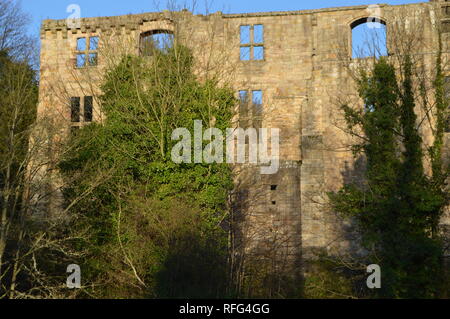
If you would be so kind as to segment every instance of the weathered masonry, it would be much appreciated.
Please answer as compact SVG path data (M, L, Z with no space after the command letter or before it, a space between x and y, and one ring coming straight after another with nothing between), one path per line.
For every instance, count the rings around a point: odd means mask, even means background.
M66 131L73 130L92 121L101 121L102 117L96 98L100 93L98 86L103 71L114 58L126 53L149 55L148 45L155 42L162 46L176 38L190 45L198 61L198 75L206 78L209 72L222 72L233 85L242 102L240 123L244 126L273 127L281 129L280 146L281 167L277 175L252 174L253 168L245 168L237 182L236 208L246 214L243 232L247 249L257 246L262 250L277 239L282 243L276 251L281 255L297 257L307 255L313 248L323 248L333 252L354 249L354 242L345 230L348 226L326 209L326 192L338 189L345 182L358 177L358 164L348 150L349 139L339 127L338 99L353 87L345 61L352 65L357 59L352 60L352 31L367 20L375 11L386 30L386 50L391 54L396 44L392 32L394 23L400 20L406 25L420 24L421 45L415 53L420 58L428 72L432 72L438 40L436 25L442 25L445 53L450 42L450 1L432 1L423 3L396 6L382 5L375 7L360 6L301 11L236 14L215 13L207 16L193 14L187 11L150 13L112 17L86 18L69 25L66 20L44 20L41 31L41 74L39 115L50 117ZM430 132L424 129L424 140L430 144ZM447 151L450 137L447 133Z

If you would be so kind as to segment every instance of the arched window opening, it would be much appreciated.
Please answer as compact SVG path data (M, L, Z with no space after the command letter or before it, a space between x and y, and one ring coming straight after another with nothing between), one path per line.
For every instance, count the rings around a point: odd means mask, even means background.
M173 47L174 38L174 34L169 31L165 30L153 30L155 31L150 31L142 34L140 41L140 52L142 56L149 56L153 55L154 51L157 50L162 52L166 52Z
M386 24L383 20L372 21L372 18L364 18L356 21L351 24L352 38L352 58L358 58L375 57L377 58L388 55L387 40Z

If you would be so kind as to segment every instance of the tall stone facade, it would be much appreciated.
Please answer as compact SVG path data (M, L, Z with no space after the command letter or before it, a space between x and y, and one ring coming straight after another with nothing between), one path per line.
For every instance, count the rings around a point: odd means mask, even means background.
M94 96L93 121L102 121L102 115L95 97L101 93L98 87L103 73L108 64L123 53L139 54L142 35L164 31L173 33L191 47L198 61L198 72L200 79L212 72L223 75L236 91L261 91L263 99L262 127L280 128L280 170L275 175L261 175L253 168L245 168L237 179L236 210L245 214L241 237L248 238L245 249L251 250L258 245L278 254L278 258L293 258L299 260L318 247L332 253L358 249L354 239L346 229L351 226L327 209L326 192L338 190L345 182L357 179L360 161L354 159L348 147L352 140L342 131L338 105L341 97L355 90L349 71L359 60L351 60L352 28L373 14L366 5L315 10L237 14L224 14L220 12L208 15L194 15L188 11L151 13L111 17L86 18L72 24L65 20L44 20L41 31L41 73L39 114L53 119L66 129L83 125L83 121L88 115L82 113L79 121L72 122L70 107L71 98L78 96L82 111L85 96ZM387 27L387 44L391 49L397 44L390 32L399 19L407 25L420 24L421 45L415 53L423 63L427 72L433 71L438 41L436 26L442 21L444 51L448 50L450 31L450 2L430 0L430 2L395 6L379 5L377 13ZM88 43L98 36L99 46L77 48L77 40L84 37ZM241 26L249 26L251 40L243 43L240 38ZM93 62L81 62L85 67L75 67L80 54L92 55ZM264 30L263 38L256 40L253 36L262 25ZM425 143L431 143L430 132L423 129ZM250 59L240 57L242 52L250 52ZM448 152L450 135L446 134Z

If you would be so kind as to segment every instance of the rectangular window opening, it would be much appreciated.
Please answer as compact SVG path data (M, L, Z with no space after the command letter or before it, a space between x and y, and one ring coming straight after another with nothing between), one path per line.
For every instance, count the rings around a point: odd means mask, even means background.
M247 104L248 102L248 91L244 90L240 90L242 91L239 91L239 97L241 105Z
M251 57L251 47L241 47L240 50L240 60L243 61L249 61Z
M271 185L271 191L276 191L278 187L278 185Z
M240 26L240 61L248 61L253 60L258 61L262 61L265 59L264 46L264 26L260 24L256 25L248 25Z
M262 91L260 90L256 90L252 92L252 102L258 115L259 114L262 112L263 97L262 99Z
M78 97L72 97L71 100L71 122L77 123L80 122L80 98Z
M250 44L250 38L251 28L249 25L245 25L240 27L240 43L243 44Z
M256 128L262 128L262 117L263 113L262 96L262 91L260 90L255 90L257 91L252 91L252 95L253 115L253 127Z
M93 97L91 96L86 96L84 99L84 121L87 122L92 122L93 120Z
M98 50L98 46L99 38L97 37L90 37L90 42L89 49L90 51L94 51Z
M77 39L75 64L76 68L83 68L87 66L98 66L98 52L97 54L99 40L99 36L93 36L91 37L85 37Z
M264 43L264 26L262 25L255 25L254 28L254 41L252 41L256 44L260 44Z
M86 54L77 54L76 61L76 67L79 68L83 68L86 64Z
M78 38L77 41L77 51L86 51L87 49L86 44L87 46L86 38Z
M258 60L259 61L264 60L264 47L262 46L255 46L254 49L254 60Z
M240 104L239 107L239 126L242 128L247 128L248 124L248 108L249 96L249 92L245 90L240 90L239 93Z

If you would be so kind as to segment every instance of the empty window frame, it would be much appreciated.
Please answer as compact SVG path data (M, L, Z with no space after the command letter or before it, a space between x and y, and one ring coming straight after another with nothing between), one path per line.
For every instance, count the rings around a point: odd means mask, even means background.
M250 117L251 115L249 111L249 102L250 100L249 91L245 90L241 90L240 92L239 90L239 98L240 102L239 107L239 127L243 128L247 128L251 126L251 121Z
M244 25L240 26L240 60L243 61L251 61L249 60L261 61L265 59L264 34L264 26L260 24L256 25Z
M96 35L91 37L83 37L77 39L76 56L76 68L83 68L87 66L98 66L98 47L99 39Z
M91 96L85 96L83 99L83 107L82 109L81 102L81 98L79 97L71 97L70 101L71 117L71 122L76 123L81 123L82 121L87 122L92 122L93 120L93 97ZM80 111L83 110L83 113Z
M157 50L161 52L166 52L173 47L174 41L174 36L172 32L165 30L154 30L141 34L140 41L140 54L143 56L149 56L153 55L154 51Z
M92 122L93 118L93 97L91 96L85 96L84 99L84 113L83 117L85 122Z
M369 18L363 18L356 21L351 24L351 51L352 58L380 57L388 55L387 38L386 24L384 21L380 20L372 22Z
M262 124L263 106L263 100L262 91L260 90L256 90L252 91L252 98L253 118L253 127L256 128L262 128Z
M71 122L77 123L80 122L80 98L78 97L72 97L70 101L71 115Z
M253 91L245 90L240 90L239 93L240 104L239 109L239 126L242 128L247 128L251 127L256 128L262 128L263 104L263 92L260 90L251 90Z

